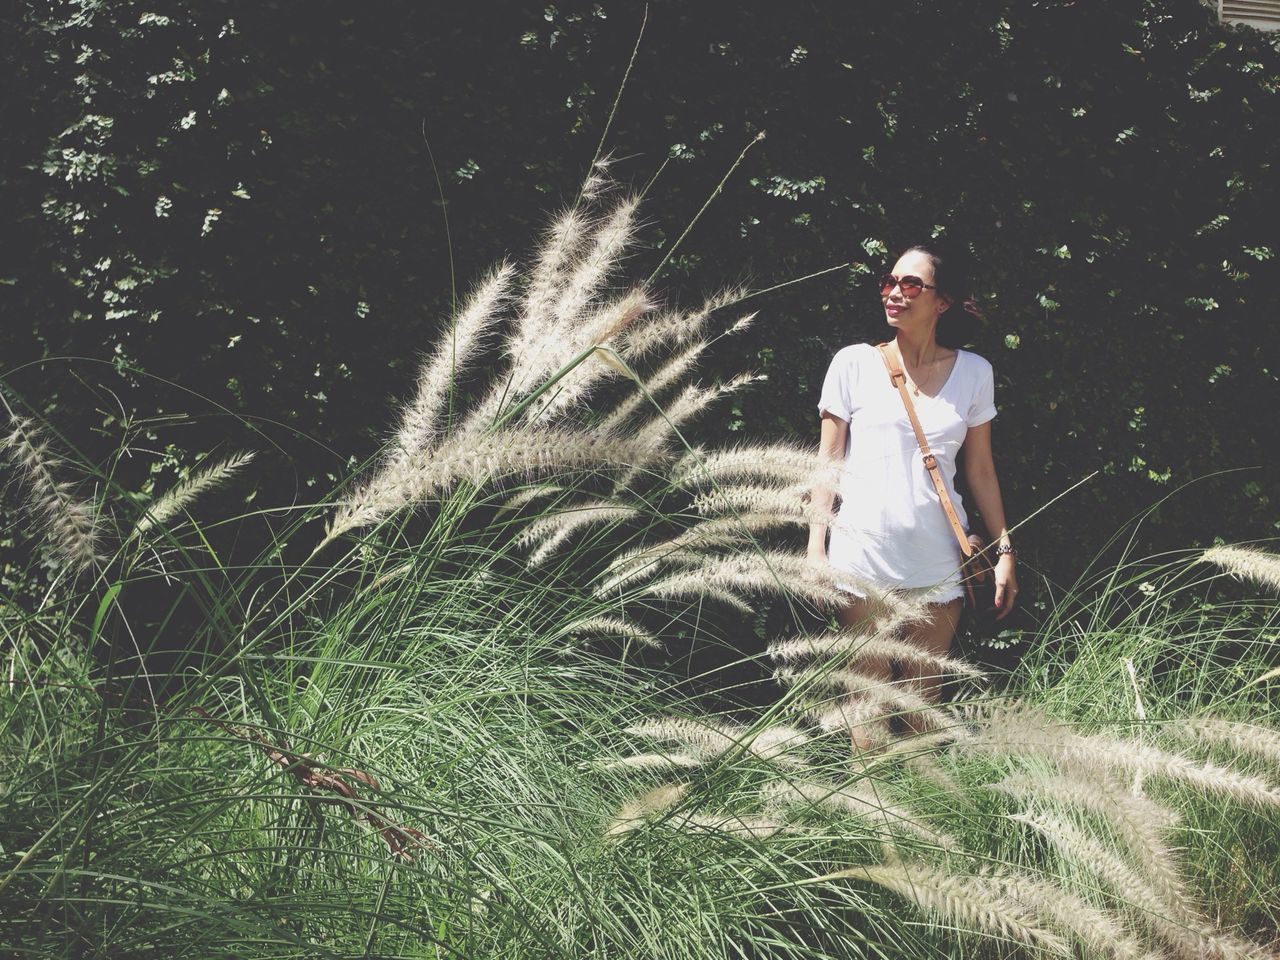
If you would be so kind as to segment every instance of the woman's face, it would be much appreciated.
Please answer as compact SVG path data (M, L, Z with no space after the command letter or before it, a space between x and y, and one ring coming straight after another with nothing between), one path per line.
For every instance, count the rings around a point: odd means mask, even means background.
M908 297L899 285L882 296L887 323L896 328L906 325L926 325L936 323L937 319L949 306L938 294L938 290L925 287L915 297ZM897 260L891 272L897 278L913 276L930 285L934 284L934 270L930 256L917 251L909 251Z

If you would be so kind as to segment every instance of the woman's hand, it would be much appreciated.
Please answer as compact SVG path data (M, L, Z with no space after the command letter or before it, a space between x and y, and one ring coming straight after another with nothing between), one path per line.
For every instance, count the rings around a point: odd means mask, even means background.
M1016 571L1016 561L1014 556L1006 554L999 557L994 570L996 619L1001 620L1011 612L1015 605L1019 589L1017 584Z

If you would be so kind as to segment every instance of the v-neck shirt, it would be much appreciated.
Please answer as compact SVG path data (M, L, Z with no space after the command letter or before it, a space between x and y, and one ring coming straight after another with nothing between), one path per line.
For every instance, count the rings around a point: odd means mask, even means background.
M898 390L894 387L878 350L870 344L856 344L837 351L826 374L818 409L845 420L849 425L839 490L841 501L828 552L831 565L879 588L947 587L947 593L959 596L960 550L934 487ZM961 524L968 529L968 517L954 486L956 456L969 430L996 417L992 364L972 352L957 349L954 365L938 393L911 397Z

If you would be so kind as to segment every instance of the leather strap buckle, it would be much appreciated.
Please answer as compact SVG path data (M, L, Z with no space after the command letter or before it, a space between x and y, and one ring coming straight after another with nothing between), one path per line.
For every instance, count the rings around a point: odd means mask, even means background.
M931 471L937 468L937 461L935 455L931 452L923 455L923 461L925 468Z
M900 380L904 385L906 380L905 373L899 370L891 371L891 380L895 386L898 386Z

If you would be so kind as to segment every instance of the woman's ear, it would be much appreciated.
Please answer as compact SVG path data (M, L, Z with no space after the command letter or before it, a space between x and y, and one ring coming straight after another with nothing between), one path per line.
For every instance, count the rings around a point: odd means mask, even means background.
M943 297L942 300L939 314L946 312L954 304L954 297Z

